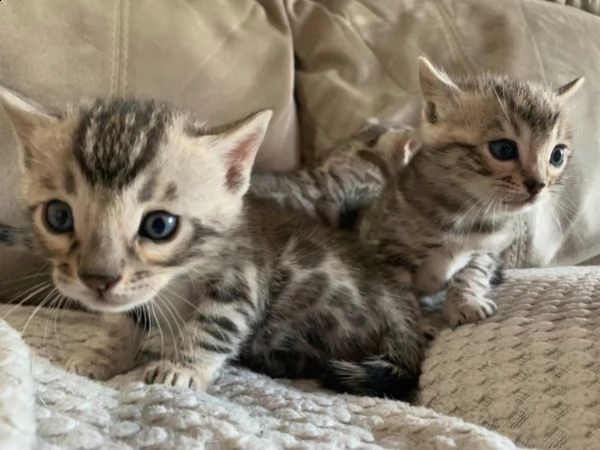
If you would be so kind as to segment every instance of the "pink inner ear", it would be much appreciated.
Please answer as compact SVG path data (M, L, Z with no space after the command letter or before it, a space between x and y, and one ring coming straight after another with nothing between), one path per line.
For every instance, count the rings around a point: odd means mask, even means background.
M417 151L419 147L419 146L418 142L413 139L408 139L406 143L405 144L405 151L411 154L411 155Z
M239 143L233 150L231 150L228 155L228 162L229 166L226 175L226 185L230 190L235 191L239 189L241 184L244 182L244 175L248 164L251 164L254 151L254 144L257 137L256 135L252 135Z

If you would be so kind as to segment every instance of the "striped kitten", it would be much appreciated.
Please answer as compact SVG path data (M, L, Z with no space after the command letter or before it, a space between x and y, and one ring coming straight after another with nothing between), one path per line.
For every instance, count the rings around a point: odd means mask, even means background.
M486 297L489 288L500 279L500 254L513 240L513 221L516 216L542 203L561 186L561 179L572 152L572 132L568 122L565 102L581 85L584 79L578 78L555 90L545 85L488 74L454 80L434 67L424 58L419 59L419 76L424 102L421 124L416 135L420 148L398 175L388 183L379 197L364 213L359 232L363 242L374 249L379 258L397 268L400 279L412 282L416 292L427 295L446 290L445 317L453 325L480 320L494 313L496 305Z
M404 165L416 150L415 140L410 139L413 133L411 128L397 128L372 121L358 132L327 151L315 162L315 166L303 168L295 171L278 173L266 172L252 174L249 195L273 201L282 208L299 211L336 228L354 228L360 219L361 212L379 196L387 179L393 176Z
M5 89L0 97L22 145L25 199L30 213L35 245L52 261L54 283L60 292L92 310L128 314L117 322L114 334L120 345L118 354L106 355L86 348L67 363L71 370L104 379L132 368L140 346L141 333L136 332L158 322L163 330L173 330L175 342L168 358L149 365L144 376L147 382L203 389L214 381L225 362L236 361L275 377L316 377L326 386L344 392L411 400L417 387L426 339L420 331L419 309L408 289L395 283L394 277L357 243L352 234L322 226L302 214L285 213L263 200L245 198L254 159L272 114L267 110L220 129L204 129L188 114L157 103L132 100L97 100L60 115L51 114ZM7 239L26 244L31 240L5 227Z
M342 216L351 210L363 244L371 248L380 260L395 269L401 284L411 284L418 295L432 295L446 289L445 316L452 325L476 321L494 313L496 305L486 297L491 286L502 281L500 253L512 242L513 218L538 204L558 189L571 152L571 130L566 117L566 101L581 85L584 79L578 78L556 90L537 83L520 81L506 77L484 74L454 81L423 58L419 59L419 76L424 102L422 121L416 133L399 135L381 128L370 134L389 137L382 147L375 136L369 141L354 136L315 169L310 168L287 174L260 175L251 191L256 195L277 199L279 204L315 216L315 209L333 226L341 210ZM398 164L390 173L388 160L395 150Z

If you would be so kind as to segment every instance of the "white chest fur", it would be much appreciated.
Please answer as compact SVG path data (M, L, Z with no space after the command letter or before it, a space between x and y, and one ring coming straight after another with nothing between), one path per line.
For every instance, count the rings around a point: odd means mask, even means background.
M510 244L512 237L511 228L507 228L492 234L486 233L473 233L463 236L455 236L446 239L444 244L441 248L429 251L426 258L422 261L414 277L414 286L416 290L424 294L431 295L440 291L448 280L468 264L474 253L483 252L490 252L498 254Z

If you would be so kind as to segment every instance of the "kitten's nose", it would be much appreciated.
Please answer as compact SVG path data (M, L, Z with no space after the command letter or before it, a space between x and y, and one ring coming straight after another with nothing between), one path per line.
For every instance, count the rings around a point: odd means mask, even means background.
M538 193L545 187L545 183L543 181L536 179L527 179L523 182L528 192L532 195L534 195Z
M84 284L91 289L97 291L101 293L108 291L118 283L121 278L121 275L102 274L90 273L80 273L79 277Z

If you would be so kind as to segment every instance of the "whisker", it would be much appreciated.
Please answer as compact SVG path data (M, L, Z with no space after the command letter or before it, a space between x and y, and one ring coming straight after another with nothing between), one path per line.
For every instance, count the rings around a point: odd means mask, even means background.
M178 338L181 334L182 329L185 325L186 321L177 310L173 305L168 302L162 297L160 298L163 299L163 304L170 314L174 321L174 323L177 327L178 331ZM173 295L177 295L174 292Z
M48 305L49 313L46 318L46 323L44 327L43 341L45 346L47 341L48 335L49 326L55 321L56 315L58 310L56 302L60 298L60 294L55 287L50 293L51 297L50 297ZM56 329L56 327L53 328Z
M33 297L37 295L45 290L52 288L53 286L52 282L48 281L44 281L46 282L42 282L27 290L25 294L22 295L25 297L16 304L7 312L0 318L5 321L9 316L11 314L18 308Z
M47 303L52 293L52 291L46 295L40 303L34 310L26 322L21 331L21 336L25 336L26 331L30 323L34 317Z
M173 343L173 347L175 351L175 357L178 358L178 353L179 349L177 344L176 346L176 339L174 331L168 319L165 314L165 312L160 304L158 302L155 304L161 315L161 316L165 318L165 321L171 336ZM166 302L164 302L163 305L168 310L167 305L169 304Z
M58 329L58 322L61 320L66 308L71 301L69 298L59 293L59 301L58 306L56 309L56 319L54 322L54 329L55 337L57 341L57 347L62 350L61 334Z
M179 299L195 310L197 309L197 305L196 305L192 303L184 297L173 291L169 289L164 290L170 294L168 295L172 295L175 297Z
M154 319L156 323L159 333L161 341L161 354L160 352L161 358L159 359L164 359L164 336L162 330L162 328L160 322L156 313L156 303L153 302L149 304L152 306L150 307Z

